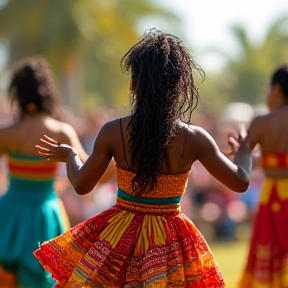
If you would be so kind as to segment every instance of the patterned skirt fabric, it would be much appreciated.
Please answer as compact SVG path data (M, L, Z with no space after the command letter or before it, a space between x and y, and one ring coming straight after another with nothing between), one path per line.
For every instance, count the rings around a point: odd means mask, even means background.
M96 287L119 288L142 287L150 288L159 287L184 288L195 287L199 288L206 287L216 288L224 287L223 279L213 256L207 244L200 233L193 224L183 213L179 212L179 204L161 205L161 209L157 209L155 205L132 203L118 198L116 206L76 226L64 234L48 242L43 243L34 254L46 269L52 273L52 277L58 281L55 287L75 288L82 287L88 288Z
M288 200L288 179L266 179L263 186L259 202L259 207L255 217L253 230L247 264L239 284L239 288L288 288Z

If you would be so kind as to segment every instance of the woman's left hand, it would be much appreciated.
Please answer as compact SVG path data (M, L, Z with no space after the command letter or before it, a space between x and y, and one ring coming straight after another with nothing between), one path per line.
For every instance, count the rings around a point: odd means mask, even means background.
M75 155L77 152L74 148L70 146L65 144L61 144L53 139L45 135L40 139L41 144L36 146L37 149L39 154L44 156L48 160L52 160L56 162L67 162L68 159L71 154Z

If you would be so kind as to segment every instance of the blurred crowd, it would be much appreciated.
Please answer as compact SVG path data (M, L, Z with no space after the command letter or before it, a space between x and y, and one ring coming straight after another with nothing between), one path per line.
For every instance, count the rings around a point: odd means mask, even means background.
M208 241L226 241L248 239L249 237L254 213L257 205L257 201L263 179L263 175L261 170L256 164L253 171L250 185L248 190L243 194L230 191L211 176L201 164L197 161L193 165L186 192L181 202L183 211L194 223ZM117 187L115 175L105 184L98 184L89 195L81 196L75 193L66 176L66 170L64 164L60 164L59 174L56 183L56 191L64 203L72 226L73 226L107 209L114 205L116 201L115 194ZM76 115L64 107L62 108L62 119L72 125L77 132L84 148L88 154L92 151L95 138L102 125L113 118L121 117L123 110L110 108L100 108L83 116ZM221 149L228 149L227 140L227 136L233 129L233 125L224 121L219 117L203 115L198 115L193 124L201 126L211 134ZM10 103L4 95L0 95L0 128L13 123L13 117L14 113ZM5 157L0 157L0 195L5 193L8 181L7 176L7 169Z

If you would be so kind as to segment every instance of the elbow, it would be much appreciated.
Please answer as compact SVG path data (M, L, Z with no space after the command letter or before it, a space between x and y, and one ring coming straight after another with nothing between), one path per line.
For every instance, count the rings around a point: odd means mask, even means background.
M95 186L95 185L99 182L94 179L95 178L91 179L90 177L87 179L88 178L78 177L72 182L71 183L75 191L78 195L85 195L89 193L93 190Z
M233 190L236 192L240 193L244 193L249 188L250 180L250 176L248 177L249 176L245 174L241 176L239 180L235 186Z
M89 189L89 187L86 187L88 186L84 184L83 186L83 183L79 182L77 184L76 180L73 184L72 182L72 185L75 191L78 195L85 195L89 193L94 188Z
M238 179L237 184L234 190L236 192L240 193L244 193L249 188L250 180L250 176L251 172L248 172L244 169L240 167L238 167Z
M242 182L238 184L236 188L235 186L235 189L233 189L235 192L240 193L244 193L246 190L247 192L247 190L249 186L249 180L247 181L240 181Z
M94 186L89 185L89 184L88 180L80 176L82 175L79 173L69 174L68 172L68 177L71 184L75 192L79 195L85 195L92 191L92 190Z

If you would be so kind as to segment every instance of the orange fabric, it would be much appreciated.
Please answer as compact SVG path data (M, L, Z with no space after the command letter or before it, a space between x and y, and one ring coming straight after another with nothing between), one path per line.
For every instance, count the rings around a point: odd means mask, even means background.
M16 284L17 280L16 274L9 272L5 271L0 264L0 287L3 288L16 288Z
M173 197L182 196L185 192L187 184L188 179L190 174L190 169L188 171L180 174L172 175L159 175L157 178L157 185L154 190L147 193L143 193L143 196L147 197L158 198L169 198ZM133 178L136 175L132 172L124 170L117 166L116 165L116 169L117 183L119 188L129 194L133 195L131 183Z
M55 287L67 288L78 287L87 288L102 287L116 288L143 287L150 288L161 287L178 288L224 288L224 282L216 262L204 238L194 225L181 211L180 204L168 204L162 205L142 204L117 198L116 206L74 227L62 235L42 244L38 250L34 253L37 258L48 271L52 273L53 278L58 281ZM184 194L190 171L179 175L159 175L157 187L152 191L142 197L161 198L167 198L180 196ZM134 174L116 167L118 187L127 193L131 193L131 182Z

